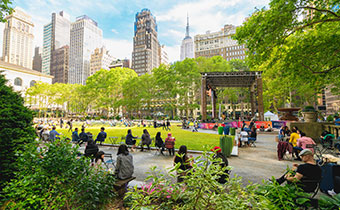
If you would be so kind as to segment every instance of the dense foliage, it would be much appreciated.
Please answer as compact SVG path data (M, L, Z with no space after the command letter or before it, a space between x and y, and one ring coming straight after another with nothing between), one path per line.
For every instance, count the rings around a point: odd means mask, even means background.
M327 87L334 90L339 89L340 61L340 9L338 0L271 0L268 8L257 9L237 31L235 37L240 43L245 44L248 49L247 56L251 68L257 70L263 70L265 104L268 107L272 107L276 108L288 104L298 106L303 105L306 101L311 104L316 102L317 93L321 93L321 90Z
M225 168L221 168L217 160L213 158L213 154L204 153L203 157L197 157L190 172L185 177L184 183L174 183L164 175L158 172L157 168L152 168L151 174L148 178L149 184L139 189L136 188L125 197L125 202L133 209L161 209L167 210L174 209L178 210L183 209L205 209L209 210L218 209L273 209L277 210L284 209L298 209L299 204L307 207L307 201L304 197L309 195L298 190L296 185L279 185L275 182L266 182L261 185L253 184L243 185L239 177L228 179L228 182L223 185L218 183L216 180L220 175L225 174ZM174 172L182 173L177 164L175 167L170 170L170 175L175 179ZM209 164L214 162L216 164Z
M169 65L161 65L153 70L153 74L146 74L139 77L132 69L124 68L116 68L109 70L100 70L88 78L85 85L73 84L54 84L38 83L27 90L27 103L37 105L41 111L47 112L50 107L61 107L66 106L66 110L72 113L76 113L87 116L89 109L107 118L111 116L117 116L121 107L129 117L135 116L140 117L148 115L152 111L157 112L155 108L160 107L169 115L174 117L176 110L181 111L184 116L189 116L190 112L198 107L198 102L200 98L201 72L220 71L218 72L229 71L248 70L246 63L240 60L233 60L228 62L220 56L216 56L211 58L203 58L189 59ZM219 95L225 98L235 94L235 91L230 92L221 90ZM38 116L42 116L39 111Z
M7 181L14 177L14 172L18 170L16 163L16 152L22 150L25 144L33 141L35 134L32 125L33 116L31 111L25 107L23 99L19 93L14 92L12 88L7 86L4 76L0 74L0 143L0 191Z
M12 0L2 0L0 3L0 22L6 22L6 21L5 17L13 12L13 9L11 3L12 5Z
M91 166L89 160L84 157L78 157L78 147L72 148L72 144L62 140L57 141L46 145L46 147L41 147L37 144L33 143L27 145L24 152L18 153L18 162L20 170L16 172L16 179L12 180L4 190L5 196L3 209L100 209L107 201L115 196L113 185L115 181L114 176L104 170L98 169Z

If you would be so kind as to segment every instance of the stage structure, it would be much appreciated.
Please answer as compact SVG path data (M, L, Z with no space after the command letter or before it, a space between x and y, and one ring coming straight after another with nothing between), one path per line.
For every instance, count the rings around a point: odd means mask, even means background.
M216 89L218 87L242 87L249 88L251 105L251 113L253 118L256 112L256 108L255 99L256 101L255 88L257 92L257 111L259 114L259 120L264 121L263 93L263 88L261 75L263 71L236 71L234 72L205 72L201 73L201 108L202 120L207 120L207 91L210 90L212 99L212 115L214 119L217 119L216 100L217 102Z

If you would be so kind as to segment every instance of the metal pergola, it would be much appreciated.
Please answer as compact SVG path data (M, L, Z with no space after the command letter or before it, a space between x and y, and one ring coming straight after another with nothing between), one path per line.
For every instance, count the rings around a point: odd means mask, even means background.
M262 71L237 71L233 72L201 72L201 104L202 120L207 120L207 90L211 90L212 102L212 114L213 118L217 119L216 102L217 97L215 93L217 87L240 87L249 88L251 104L251 110L252 116L254 116L256 107L255 102L255 88L257 91L257 99L258 105L257 110L259 114L259 120L262 121L264 120L263 96L262 91L263 93L262 76L261 78Z

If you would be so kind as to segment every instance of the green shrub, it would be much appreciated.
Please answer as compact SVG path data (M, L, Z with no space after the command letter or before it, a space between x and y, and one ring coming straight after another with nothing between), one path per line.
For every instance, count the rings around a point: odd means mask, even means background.
M15 152L23 149L23 146L27 143L34 141L35 136L35 132L32 126L33 115L31 111L24 106L24 101L20 94L16 92L14 92L12 88L6 85L6 80L2 74L0 74L0 152L0 191L10 179L14 177L14 172L18 170L16 163L16 159ZM0 194L0 199L2 197Z
M312 106L306 106L303 108L303 112L315 112L315 108Z
M326 119L328 123L329 122L333 122L334 121L334 117L332 115L328 115Z
M340 194L338 194L332 197L327 196L323 195L320 196L319 202L319 206L321 210L327 210L340 209Z
M118 115L114 118L119 121L120 120L120 116Z
M174 120L178 120L177 121L182 119L178 116L176 116L175 115Z
M190 171L190 175L185 176L185 184L181 183L174 183L167 178L154 167L148 179L151 183L139 189L135 188L133 192L129 192L125 198L125 202L133 209L174 209L178 210L195 209L204 209L209 210L222 209L273 209L271 202L263 196L254 193L257 185L251 185L243 187L240 178L229 179L227 183L223 185L219 184L216 180L219 175L225 174L224 171L227 168L221 168L219 164L208 164L214 161L212 155L206 153L201 157L197 157L193 166L193 170ZM174 171L182 172L178 165L170 170L170 175L175 179Z
M24 152L18 153L18 162L20 169L16 174L16 179L11 181L4 190L6 196L4 209L100 209L103 204L115 196L113 185L116 179L112 175L105 171L90 166L90 161L84 157L78 158L78 154L77 147L73 148L71 144L63 140L59 140L53 143L47 144L47 148L40 148L36 145L32 143L27 145Z

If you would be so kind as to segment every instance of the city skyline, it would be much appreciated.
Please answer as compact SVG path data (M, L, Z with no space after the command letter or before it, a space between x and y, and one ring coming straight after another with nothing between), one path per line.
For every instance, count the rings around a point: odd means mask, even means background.
M267 5L268 0L235 0L229 1L221 0L217 0L213 2L205 0L193 1L173 1L157 0L141 1L137 0L128 2L119 0L114 2L109 2L108 0L92 1L82 1L76 0L72 1L66 0L62 1L46 0L30 2L20 0L13 2L13 6L17 6L23 9L27 13L32 16L32 20L35 26L34 31L34 46L42 47L43 39L43 26L49 23L52 12L64 11L71 15L71 22L74 22L76 17L86 15L98 22L98 26L103 30L103 41L105 46L114 57L123 59L126 58L131 59L131 55L133 46L133 25L135 16L137 12L144 8L149 8L157 20L159 33L158 38L161 44L165 45L169 57L169 61L173 62L180 59L180 45L185 35L186 19L188 13L190 17L190 28L191 36L204 33L209 30L214 31L220 30L226 24L240 25L254 10L255 7L260 8ZM0 24L0 30L3 30L5 24ZM0 38L2 40L2 32Z

